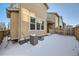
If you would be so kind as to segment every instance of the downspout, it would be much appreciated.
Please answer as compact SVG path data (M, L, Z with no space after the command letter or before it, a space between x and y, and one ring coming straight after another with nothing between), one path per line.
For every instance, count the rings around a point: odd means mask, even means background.
M59 22L60 19L58 15L58 28L60 28L59 26L60 22L59 24L60 20Z
M20 38L21 40L22 32L22 26L21 22L22 18L21 11L22 13L21 7L22 7L20 2Z

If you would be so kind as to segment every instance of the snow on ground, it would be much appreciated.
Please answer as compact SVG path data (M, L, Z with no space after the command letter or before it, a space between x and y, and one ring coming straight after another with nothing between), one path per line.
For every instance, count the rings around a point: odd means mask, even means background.
M45 36L43 41L39 41L39 43L37 45L33 46L29 43L31 42L26 43L22 45L17 44L19 43L15 44L11 44L11 42L7 48L3 48L5 47L4 43L7 43L5 41L3 42L0 48L0 55L7 55L11 56L9 55L14 56L75 56L79 55L79 43L74 36L67 36L55 34L49 36Z

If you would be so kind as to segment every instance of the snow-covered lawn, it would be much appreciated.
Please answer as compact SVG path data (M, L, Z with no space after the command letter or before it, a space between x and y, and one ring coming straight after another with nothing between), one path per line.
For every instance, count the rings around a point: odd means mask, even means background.
M74 36L67 36L55 34L49 36L45 36L43 41L39 41L39 43L37 45L33 46L29 43L29 42L22 45L17 44L19 43L13 45L13 44L10 43L8 47L7 48L3 48L5 47L4 42L5 44L5 41L3 42L0 48L0 55L10 55L15 56L13 55L17 56L15 55L19 56L17 55L22 56L33 56L31 55L36 56L64 56L62 55L67 56L72 56L79 55L79 43Z

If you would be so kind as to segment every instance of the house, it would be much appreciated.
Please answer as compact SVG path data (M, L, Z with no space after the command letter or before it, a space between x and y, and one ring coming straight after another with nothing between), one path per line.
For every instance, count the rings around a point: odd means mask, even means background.
M8 22L8 26L7 26L6 30L10 30L10 22Z
M54 33L55 32L55 28L59 27L58 26L58 22L59 16L57 13L51 12L49 14L48 12L47 19L47 32L50 33Z
M63 20L62 16L59 16L59 28L63 29L64 28L63 23L64 23Z
M3 22L0 22L0 31L4 31L6 26L5 25Z
M59 14L55 12L50 12L49 14L48 12L47 21L47 32L52 33L54 33L57 28L63 28L63 21L62 16L59 16Z
M1 24L0 25L0 31L3 31L3 28Z
M22 38L24 38L29 39L30 37L30 35L35 34L38 36L46 35L47 33L47 19L46 21L47 17L47 13L48 5L45 3L34 3L36 4L32 3L16 3L18 4L14 4L13 7L11 7L7 8L7 17L10 18L10 29L11 39L14 40L19 40L17 39L22 40Z
M66 28L73 28L73 25L66 25L65 29Z
M63 28L67 27L66 26L66 23L64 21L63 23Z

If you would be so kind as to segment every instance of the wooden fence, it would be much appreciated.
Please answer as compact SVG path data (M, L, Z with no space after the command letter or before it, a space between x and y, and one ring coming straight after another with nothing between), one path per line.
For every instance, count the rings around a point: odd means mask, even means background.
M11 35L10 34L10 30L6 30L8 31L0 31L0 44L1 44L5 36Z
M71 35L75 36L78 41L79 39L79 26L77 27L75 27L70 29L66 28L62 29L57 29L56 27L55 32L55 33L60 34L67 35Z
M55 33L59 34L68 35L73 35L73 29L70 29L66 28L62 29L56 28L55 31Z
M74 33L74 35L78 41L79 39L79 27L74 27L74 32L73 30Z
M4 31L0 31L0 44L1 44L3 39L4 33Z

